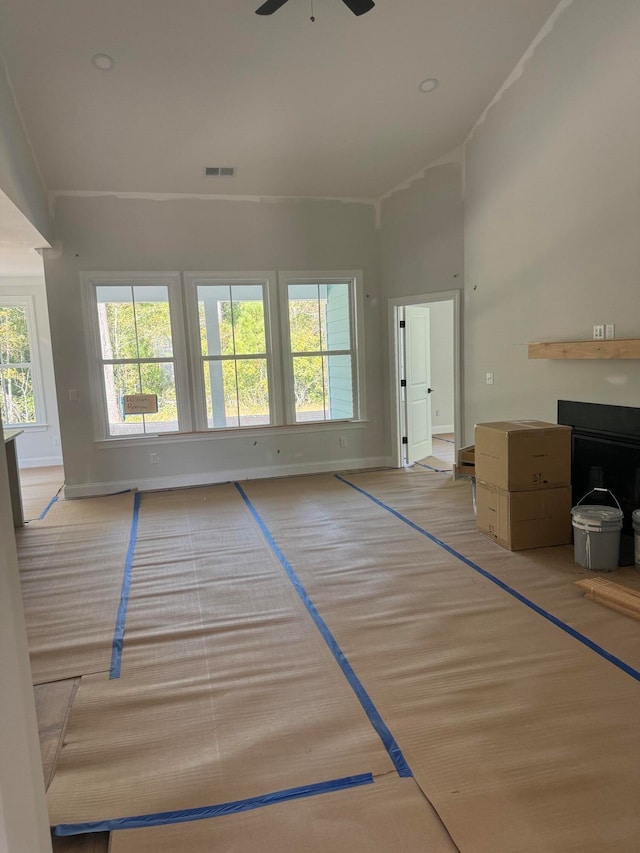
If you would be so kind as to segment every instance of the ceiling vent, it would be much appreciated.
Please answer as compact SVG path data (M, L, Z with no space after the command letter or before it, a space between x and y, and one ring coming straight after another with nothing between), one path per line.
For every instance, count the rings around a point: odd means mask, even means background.
M235 167L205 167L205 175L211 177L231 177L235 175Z

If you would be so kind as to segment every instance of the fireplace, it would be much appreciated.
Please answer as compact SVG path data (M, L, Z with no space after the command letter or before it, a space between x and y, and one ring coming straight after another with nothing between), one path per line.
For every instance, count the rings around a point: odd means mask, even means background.
M625 566L634 564L632 511L640 507L640 408L559 400L558 405L558 423L572 426L572 488L574 505L594 487L609 489L618 500L624 515L619 564ZM593 494L587 503L609 503L611 499L604 500Z

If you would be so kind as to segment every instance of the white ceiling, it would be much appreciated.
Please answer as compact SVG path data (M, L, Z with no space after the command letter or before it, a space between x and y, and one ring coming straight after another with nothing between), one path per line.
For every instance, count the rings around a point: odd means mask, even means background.
M254 15L258 0L0 0L0 46L47 190L377 198L463 142L475 122L555 8L558 0L378 0L373 11L357 18L338 0L313 0L315 23L310 22L310 0L291 0L270 18ZM236 178L213 179L202 176L205 166L236 166ZM111 72L99 72L90 61L95 53L109 53L117 63ZM431 94L421 94L417 85L426 77L437 77L441 84Z

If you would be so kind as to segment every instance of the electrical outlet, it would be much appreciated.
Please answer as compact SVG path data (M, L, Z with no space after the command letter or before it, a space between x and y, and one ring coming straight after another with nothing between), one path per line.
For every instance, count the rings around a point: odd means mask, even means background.
M486 385L490 385L494 384L494 376L493 372L487 372L486 375Z
M615 338L615 324L606 324L605 331L605 335L606 339L611 339Z
M436 410L435 414L437 418L441 416L441 410Z
M343 448L347 447L347 439L344 435L339 438L339 445L342 449Z
M593 325L593 339L596 340L600 339L604 339L605 335L605 326L601 324Z
M153 452L152 451L149 455L150 463L153 464L157 464L159 460L159 457L157 453Z

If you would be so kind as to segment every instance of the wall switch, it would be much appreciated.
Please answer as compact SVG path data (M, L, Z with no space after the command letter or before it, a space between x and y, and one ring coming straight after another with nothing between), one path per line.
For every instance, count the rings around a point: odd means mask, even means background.
M435 414L437 418L441 416L441 410L436 410Z
M593 325L593 339L595 340L600 339L604 339L605 335L605 326L601 324Z
M486 385L490 385L494 384L494 376L493 372L487 372L486 375Z
M615 338L615 324L606 324L605 331L605 335L606 339L611 339Z

